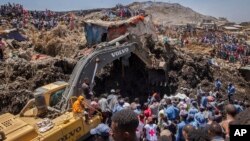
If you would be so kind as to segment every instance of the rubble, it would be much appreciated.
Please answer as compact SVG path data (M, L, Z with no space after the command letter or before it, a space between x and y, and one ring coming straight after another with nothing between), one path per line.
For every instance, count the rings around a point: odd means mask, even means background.
M122 74L122 65L121 61L117 60L112 64L107 65L102 71L97 74L96 83L94 90L97 95L108 92L111 88L120 89L122 94L131 96L131 98L136 97L140 97L145 99L148 94L155 90L160 91L163 96L165 94L170 95L187 90L189 94L195 95L197 87L201 86L204 90L208 92L214 88L214 80L219 77L223 83L222 89L225 92L227 86L226 82L230 82L234 83L237 89L236 99L249 101L250 83L243 78L235 66L231 66L218 59L216 60L220 67L216 67L208 65L208 60L211 59L210 53L211 49L203 47L199 45L185 47L180 49L175 47L169 46L164 47L162 42L156 41L152 35L146 34L141 35L144 26L142 22L140 25L127 29L132 32L140 34L141 44L145 50L157 60L163 60L167 62L167 76L163 70L148 70L145 65L139 58L132 54L130 58L130 63L129 67L125 67L124 77ZM79 57L79 54L87 54L94 50L87 45L87 40L84 35L83 26L79 20L74 30L69 30L67 25L61 24L50 30L39 30L31 26L20 31L29 40L21 42L14 40L7 40L8 46L5 50L6 61L0 62L0 114L7 112L17 114L29 99L33 97L32 93L36 88L58 80L68 81L71 73ZM85 19L94 19L100 17L94 14L99 13L99 11L85 16ZM156 9L160 6L158 3L156 7L145 6L143 9L149 12ZM178 9L181 14L180 6L174 4L170 4L167 11L175 7ZM157 22L176 18L171 18L161 15ZM144 20L151 20L158 17L156 14L151 17ZM189 22L188 18L184 18L184 23ZM200 19L204 18L203 14L198 16ZM189 9L185 9L191 13L195 13ZM147 28L152 32L152 26ZM178 19L172 23L182 21ZM177 13L172 12L171 16ZM131 5L132 8L137 6ZM224 97L227 94L223 93ZM139 28L136 30L132 29Z
M83 31L78 28L72 31L67 29L67 26L63 25L60 25L50 31L46 31L39 33L41 34L35 35L38 37L33 37L34 41L33 40L34 46L34 50L38 52L39 53L46 54L53 57L58 56L56 55L61 56L73 58L76 56L76 52L80 49L82 49L82 46L85 46L86 42L86 40L84 36L83 35Z
M24 59L20 58L17 60L8 59L6 62L0 62L0 96L1 94L0 101L0 113L10 112L15 114L19 113L21 109L33 95L32 93L35 88L42 86L51 82L62 80L63 81L67 81L71 73L76 62L75 60L66 58L62 59L58 58L50 58L45 60L30 62Z

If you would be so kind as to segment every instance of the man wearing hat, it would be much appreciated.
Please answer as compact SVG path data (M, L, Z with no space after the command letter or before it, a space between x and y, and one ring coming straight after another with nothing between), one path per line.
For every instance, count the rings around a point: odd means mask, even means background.
M118 101L118 97L115 93L115 91L116 90L112 89L111 88L110 93L107 98L108 104L109 104L109 108L112 110Z
M87 112L85 110L85 101L84 103L85 98L83 96L79 96L75 102L74 101L73 108L73 112L74 116L78 117L82 117L84 114L87 122L88 118L89 120Z

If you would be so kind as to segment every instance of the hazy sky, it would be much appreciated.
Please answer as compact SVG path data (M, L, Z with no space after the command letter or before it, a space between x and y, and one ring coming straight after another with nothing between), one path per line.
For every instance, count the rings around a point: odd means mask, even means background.
M246 21L250 21L250 0L155 0L158 1L176 3L180 3L181 5L189 7L196 11L205 15L210 15L216 17L227 17L229 20L239 22ZM117 3L128 4L136 1L134 0L0 0L0 4L4 4L9 2L14 3L18 3L22 4L26 8L32 10L45 10L46 8L52 10L60 11L75 10L84 9L99 8L104 7L102 8L112 7L116 5ZM144 0L136 0L139 1L146 1Z

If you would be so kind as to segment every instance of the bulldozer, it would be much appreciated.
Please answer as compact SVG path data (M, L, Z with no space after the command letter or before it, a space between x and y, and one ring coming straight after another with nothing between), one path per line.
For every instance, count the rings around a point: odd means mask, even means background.
M108 42L99 44L92 53L82 57L77 63L70 77L69 82L59 81L37 88L33 93L34 94L34 98L28 101L25 106L18 115L7 113L0 115L0 130L2 138L8 141L69 141L84 140L90 136L90 130L102 122L102 115L98 110L88 121L84 116L80 117L75 117L72 111L72 105L78 96L82 94L82 84L86 78L90 80L89 88L91 92L94 86L94 80L96 73L106 65L117 59L127 60L132 53L137 55L149 68L153 66L149 56L146 52L141 49L137 42L132 42L134 37L127 34ZM159 69L166 69L162 62L156 67ZM128 40L131 42L124 42L124 40ZM122 44L118 43L123 40Z

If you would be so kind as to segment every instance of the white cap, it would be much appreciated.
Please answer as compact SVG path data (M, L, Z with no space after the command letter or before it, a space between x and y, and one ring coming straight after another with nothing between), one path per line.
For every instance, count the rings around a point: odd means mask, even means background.
M115 90L113 89L112 88L110 92L112 93L115 93Z

